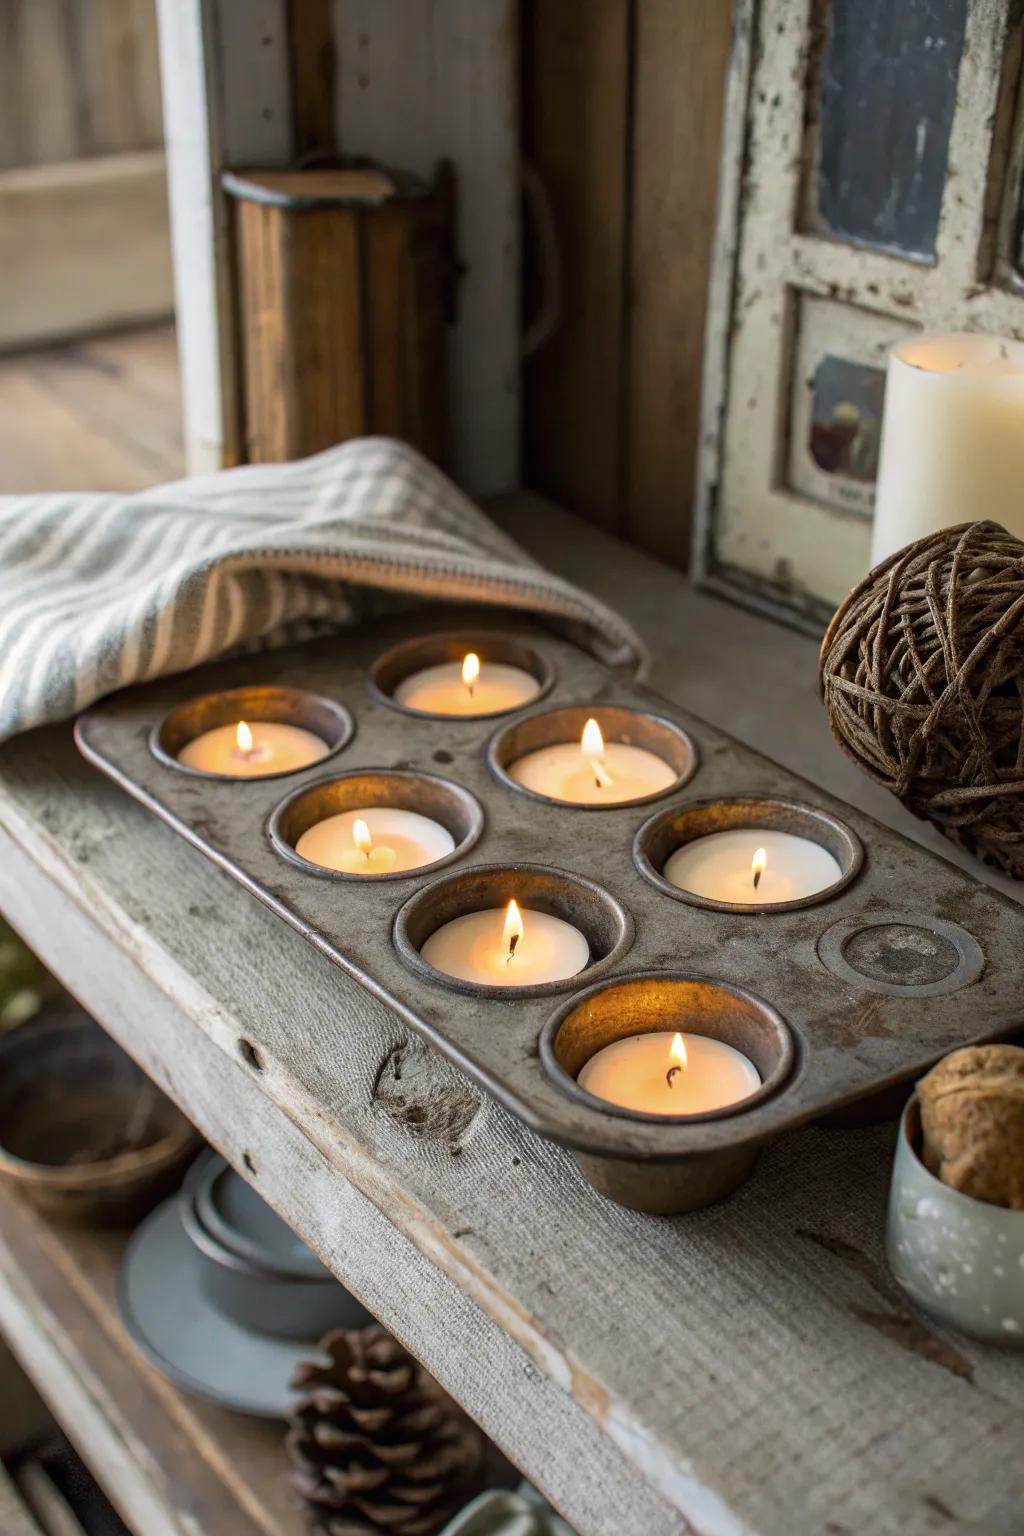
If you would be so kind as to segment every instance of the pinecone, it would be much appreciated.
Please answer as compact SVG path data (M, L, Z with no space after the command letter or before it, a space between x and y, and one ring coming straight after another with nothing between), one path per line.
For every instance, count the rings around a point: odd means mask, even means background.
M305 1504L314 1536L376 1536L381 1530L393 1536L433 1536L473 1493L483 1461L484 1436L414 1358L383 1328L373 1326L360 1330L338 1330L326 1335L319 1348L330 1357L330 1366L305 1362L296 1369L291 1384L301 1395L290 1415L286 1444L294 1466L293 1483Z

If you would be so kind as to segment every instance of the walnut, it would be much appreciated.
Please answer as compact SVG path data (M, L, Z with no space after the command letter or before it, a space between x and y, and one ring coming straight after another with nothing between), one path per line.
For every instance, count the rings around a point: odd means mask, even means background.
M1015 1210L1024 1210L1024 1048L1007 1045L988 1045L957 1050L945 1058L917 1086L923 1133L923 1161L948 1186L974 1198Z

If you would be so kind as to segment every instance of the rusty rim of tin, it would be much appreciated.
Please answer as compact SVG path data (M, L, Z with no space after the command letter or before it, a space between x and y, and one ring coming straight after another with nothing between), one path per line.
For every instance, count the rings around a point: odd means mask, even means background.
M355 882L378 882L406 880L439 870L468 854L483 832L484 813L476 797L462 786L436 775L400 769L368 768L336 773L295 789L273 809L266 823L266 833L276 853L293 866L320 879ZM411 810L440 824L455 840L454 850L430 862L407 870L357 874L314 863L297 852L296 844L305 831L326 818L347 811L357 811L367 807Z
M598 703L587 705L570 705L537 711L498 730L488 746L487 755L489 770L500 784L527 798L570 811L607 813L653 802L678 792L693 776L699 765L698 750L686 730L665 716L637 707ZM577 802L543 794L516 781L509 771L512 764L527 754L549 746L578 743L589 718L596 718L606 742L628 743L661 758L677 775L671 784L649 794L603 804Z
M409 717L453 723L497 719L533 705L550 692L556 677L554 666L543 653L517 636L503 632L466 630L440 632L418 636L402 641L382 653L372 664L367 679L368 691L377 702ZM395 699L394 690L410 675L429 667L463 660L468 652L476 652L483 666L492 663L514 666L529 674L538 685L538 691L530 699L504 709L464 715L410 708Z
M861 870L865 858L862 842L848 826L832 813L807 803L757 795L732 795L702 799L666 809L652 816L637 830L633 847L634 862L641 875L664 894L677 901L708 910L744 914L767 915L805 909L829 901L849 886ZM666 862L683 845L714 833L745 828L787 832L818 844L834 856L841 870L840 878L821 890L789 901L736 903L703 896L674 885L663 873Z
M626 973L594 984L565 1001L544 1025L539 1037L539 1055L545 1075L567 1098L601 1113L646 1124L687 1125L746 1115L774 1096L791 1080L801 1051L793 1028L770 1003L744 988L713 976L692 972L651 970ZM760 1088L747 1097L716 1109L681 1115L658 1115L610 1103L581 1087L577 1079L582 1067L603 1047L626 1037L671 1030L703 1035L733 1046L752 1061L762 1079Z
M571 871L530 863L478 865L442 876L411 896L398 911L393 926L393 943L405 967L420 978L449 990L504 1002L557 994L579 987L581 978L599 977L619 963L634 941L634 922L627 908L602 886ZM591 960L583 970L571 976L547 982L505 987L465 980L439 970L423 958L420 947L445 923L472 912L504 908L512 898L523 908L548 913L574 925L582 932L590 948Z
M183 774L204 780L231 783L251 783L287 777L318 767L344 750L355 734L355 724L349 711L340 703L310 691L282 685L253 685L199 695L171 708L151 730L148 749L159 762ZM181 763L177 756L184 746L208 730L236 723L240 720L271 722L300 727L323 739L327 747L325 754L304 766L251 776L210 772Z

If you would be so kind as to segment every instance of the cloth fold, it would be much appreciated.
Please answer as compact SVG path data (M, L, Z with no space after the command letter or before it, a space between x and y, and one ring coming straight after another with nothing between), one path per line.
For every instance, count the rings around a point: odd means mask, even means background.
M0 497L0 741L33 726L68 717L115 689L194 666L240 647L284 645L354 623L377 592L525 610L555 621L611 665L641 669L644 648L629 624L604 604L535 563L435 467L406 445L386 438L357 439L306 460L281 465L249 466L125 496L98 494Z

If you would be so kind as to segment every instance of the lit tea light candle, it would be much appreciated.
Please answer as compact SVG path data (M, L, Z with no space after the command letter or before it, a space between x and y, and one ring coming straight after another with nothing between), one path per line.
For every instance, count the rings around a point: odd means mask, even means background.
M470 716L485 715L512 710L532 701L540 692L540 684L528 671L511 665L493 662L482 663L478 655L471 651L459 662L441 663L413 673L398 683L393 695L396 702L411 710L424 713Z
M439 971L462 980L497 987L514 988L565 979L582 971L590 961L589 945L583 933L573 925L553 915L530 909L521 910L513 899L506 909L489 909L465 914L444 924L423 943L421 957Z
M301 857L322 867L350 874L367 876L409 871L434 863L454 851L454 838L444 826L422 814L392 807L368 807L327 817L306 830L296 842L295 851Z
M614 1105L654 1115L691 1115L723 1108L749 1098L762 1084L758 1069L742 1052L722 1041L698 1034L664 1031L624 1037L602 1048L582 1067L577 1080L584 1090Z
M184 746L178 754L178 762L184 766L215 775L237 777L258 777L298 770L318 761L328 755L330 748L322 738L302 728L274 721L254 721L251 726L243 720L237 723L219 726L202 733Z
M666 880L681 889L705 898L737 904L762 905L793 901L823 892L842 879L842 870L836 858L820 844L794 834L758 828L742 828L711 834L684 844L667 859L663 872Z
M664 791L676 783L677 774L670 765L651 751L622 742L605 742L597 719L587 719L579 743L558 743L527 753L509 766L508 773L514 781L537 793L560 801L577 804L608 805L641 798Z

